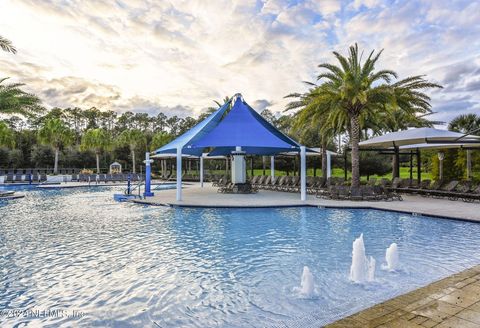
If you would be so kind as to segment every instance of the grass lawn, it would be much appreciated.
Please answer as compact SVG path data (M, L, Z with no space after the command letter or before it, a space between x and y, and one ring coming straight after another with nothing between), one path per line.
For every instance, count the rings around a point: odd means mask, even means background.
M409 168L407 167L400 167L400 178L410 178ZM332 177L344 177L343 169L339 168L332 168ZM392 179L392 173L387 173L389 174L378 176L380 175L373 175L369 177L380 179L378 178L383 178ZM216 174L220 175L225 174L225 170L209 170L208 173L212 174ZM422 179L431 179L431 174L428 172L422 172ZM275 176L281 176L286 175L286 171L275 170ZM254 175L263 175L263 169L254 169ZM307 176L314 176L313 169L307 169ZM270 175L270 170L268 167L265 171L265 175ZM416 167L413 170L413 178L416 179ZM317 176L321 176L321 169L317 169ZM251 174L251 170L250 169L246 170L249 177ZM363 180L367 180L367 176L362 176L361 179ZM352 172L348 171L348 178L351 178L351 173ZM192 174L196 175L196 172L192 172ZM290 171L290 176L292 173Z

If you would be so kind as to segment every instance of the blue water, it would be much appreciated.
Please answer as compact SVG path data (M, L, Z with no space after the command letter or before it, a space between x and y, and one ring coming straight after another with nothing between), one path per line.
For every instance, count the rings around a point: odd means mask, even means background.
M0 312L0 326L45 326L180 327L316 327L471 266L480 263L480 224L369 210L347 210L304 208L266 209L184 209L160 207L146 207L113 201L112 195L123 188L101 188L44 191L25 188L26 198L0 203ZM377 260L376 280L370 284L353 284L348 280L352 243L360 233L364 234L366 252ZM307 300L296 292L304 265L308 265L314 276L317 295ZM397 242L400 251L401 271L392 273L381 269L386 249L393 242ZM31 313L61 309L61 315L45 315L36 319ZM20 310L32 310L28 316ZM77 317L66 317L76 311Z

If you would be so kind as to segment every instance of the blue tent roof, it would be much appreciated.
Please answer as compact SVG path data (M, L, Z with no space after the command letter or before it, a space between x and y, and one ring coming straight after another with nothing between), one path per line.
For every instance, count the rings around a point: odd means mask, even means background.
M230 101L228 101L216 111L210 115L204 120L192 128L169 143L156 150L154 153L157 154L172 153L176 153L178 147L183 148L181 153L186 154L200 156L203 150L202 148L191 148L186 149L185 146L191 142L196 140L209 132L218 125L218 124L226 110L229 109Z
M240 146L247 154L268 155L272 155L282 152L299 150L300 145L292 139L285 135L268 122L245 102L240 94L234 97L234 103L231 110L221 119L230 104L226 104L202 122L184 134L165 146L157 150L155 153L175 153L177 147L183 147L182 153L187 154L197 155L201 154L204 148L215 148L211 155L223 155L228 154L235 149L236 146Z

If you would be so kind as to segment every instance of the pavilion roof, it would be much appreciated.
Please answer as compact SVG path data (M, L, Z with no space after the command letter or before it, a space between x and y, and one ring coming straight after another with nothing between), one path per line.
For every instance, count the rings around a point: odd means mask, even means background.
M386 148L420 144L442 144L455 143L459 144L475 142L480 142L480 136L468 135L461 133L451 131L432 128L415 128L411 129L389 133L360 142L359 146L362 148Z
M284 134L267 121L245 102L239 93L232 98L233 106L229 112L226 112L230 106L230 102L228 102L200 123L168 144L156 150L154 154L169 153L175 153L178 147L182 148L182 153L200 156L205 148L214 148L212 155L224 155L229 154L239 146L248 154L265 155L273 155L281 152L294 151L298 152L300 148L300 144Z

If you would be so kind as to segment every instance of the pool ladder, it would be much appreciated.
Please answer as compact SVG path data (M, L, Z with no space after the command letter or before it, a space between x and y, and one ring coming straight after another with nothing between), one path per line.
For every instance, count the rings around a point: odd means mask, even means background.
M141 187L145 185L145 183L144 181L140 181L132 188L128 188L128 187L124 190L124 194L127 195L137 197L140 199L144 198L143 197L141 193ZM134 193L137 189L138 191L138 195L134 194Z

